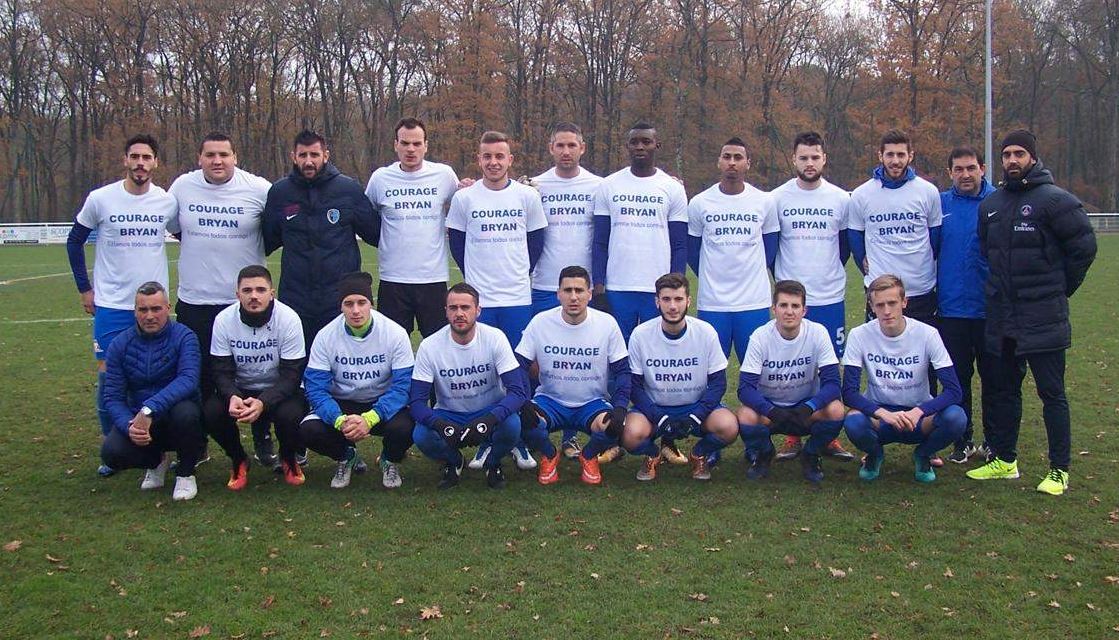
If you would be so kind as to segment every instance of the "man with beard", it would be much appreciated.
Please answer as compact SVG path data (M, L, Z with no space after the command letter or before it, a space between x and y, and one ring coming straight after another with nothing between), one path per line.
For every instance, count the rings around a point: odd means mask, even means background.
M802 283L807 292L805 316L823 326L829 335L837 358L842 358L846 338L845 321L846 262L849 254L847 226L847 208L851 197L846 191L828 182L823 176L828 161L823 137L815 131L799 133L794 139L792 161L796 176L772 192L781 226L774 272L776 280L790 280ZM778 460L792 459L799 455L802 447L801 437L788 434L776 455ZM826 453L843 460L852 460L854 456L843 448L837 439L826 446Z
M331 162L326 140L319 134L305 130L296 136L291 154L293 166L289 175L275 183L269 191L263 215L264 250L269 254L283 246L279 287L279 299L296 311L302 321L305 344L310 345L318 331L338 315L337 285L343 275L361 269L361 254L355 235L374 246L378 243L379 227L372 206L357 181L342 174Z
M153 280L167 287L168 269L165 247L165 234L168 221L175 213L177 201L164 190L151 182L152 173L158 166L159 143L151 135L139 134L126 140L122 163L126 172L125 178L92 191L76 216L67 241L67 253L83 310L93 316L93 351L98 364L98 381L95 391L95 404L103 438L110 433L111 419L102 394L106 382L105 355L114 338L135 325L134 294L140 284ZM98 232L92 285L86 271L84 244L95 228ZM102 464L97 471L102 476L112 475L114 469Z
M1016 130L1004 137L1001 154L1004 173L1003 185L980 204L978 219L980 248L988 259L990 270L986 285L986 346L991 358L992 397L990 401L993 417L987 439L993 454L986 465L968 472L969 477L980 480L1019 477L1016 448L1022 415L1021 387L1028 368L1033 372L1048 439L1050 469L1036 490L1056 496L1068 490L1071 437L1070 416L1064 381L1066 350L1072 346L1068 300L1080 286L1098 250L1093 229L1080 201L1070 193L1054 185L1051 174L1038 157L1035 137L1027 130Z

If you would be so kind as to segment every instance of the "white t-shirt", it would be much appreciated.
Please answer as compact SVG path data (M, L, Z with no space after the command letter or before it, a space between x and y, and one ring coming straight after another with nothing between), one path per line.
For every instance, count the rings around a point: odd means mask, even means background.
M770 280L766 265L763 234L778 232L779 226L773 199L748 183L741 194L727 195L716 184L693 197L688 206L689 236L701 238L698 308L705 311L728 312L763 309L771 305Z
M275 299L271 318L263 327L255 328L244 324L240 317L240 303L235 303L220 312L215 318L210 349L211 356L232 357L236 368L235 382L240 390L256 392L267 389L277 384L280 360L298 360L306 356L301 320L291 308Z
M236 303L236 277L241 268L250 265L263 265L265 261L261 217L271 182L236 167L230 180L222 184L209 184L200 169L179 176L170 187L170 192L178 202L177 212L168 222L168 232L182 234L179 263L178 299L198 306Z
M850 195L844 190L820 178L817 188L810 190L802 189L793 178L770 193L775 198L780 224L779 248L775 268L776 280L797 280L807 289L807 303L808 307L829 305L844 301L847 274L840 260L838 235L847 229L847 211Z
M448 255L445 239L445 210L457 189L458 179L452 168L444 164L424 160L417 171L408 172L401 170L399 162L377 169L370 177L365 194L381 215L381 231L378 252L379 275L381 280L397 283L415 284L444 282L448 281Z
M709 323L689 315L686 319L687 327L684 335L672 341L664 335L659 316L636 326L630 338L629 346L631 373L644 376L644 385L650 397L657 405L671 407L687 405L698 402L707 389L707 376L726 369L728 364L715 330Z
M803 318L798 335L792 340L785 339L780 333L776 325L776 320L772 320L755 330L751 336L742 367L743 372L759 375L758 389L767 400L779 406L792 406L815 395L819 389L819 368L839 364L825 326Z
M587 310L588 314L582 323L573 326L564 320L562 307L538 313L528 324L516 349L516 353L527 359L538 363L540 384L535 395L544 395L569 408L580 407L592 401L608 398L609 364L627 357L627 349L616 320L608 314L592 309Z
M574 178L563 178L556 175L555 167L534 178L540 193L544 211L548 222L543 250L532 274L532 288L545 291L557 291L559 272L565 267L573 265L581 266L590 271L593 236L594 194L603 179L582 167Z
M480 294L482 308L531 305L531 298L527 233L547 227L539 193L533 188L513 180L502 190L490 190L480 179L470 187L457 191L453 196L446 223L447 227L466 233L464 280L477 288Z
M879 180L873 178L852 191L848 215L849 229L864 231L867 259L870 266L864 280L865 287L880 275L892 273L901 279L909 296L924 295L934 288L936 283L936 265L929 237L929 229L942 225L942 211L939 191L934 185L918 176L896 189L884 188Z
M914 407L932 398L929 392L928 368L931 363L934 370L954 366L936 328L906 316L906 327L900 335L892 338L884 335L876 319L850 330L843 359L844 366L862 367L867 381L866 397L875 403Z
M461 345L452 339L450 326L446 326L422 341L417 351L413 379L433 384L436 394L436 408L456 412L470 413L483 410L500 402L507 394L499 376L520 367L508 340L499 329L477 322L475 335L469 344Z
M669 272L671 265L671 252L668 228L669 222L688 222L687 197L683 186L659 168L651 177L636 177L627 166L605 178L595 196L594 216L609 216L611 231L609 240L606 289L617 291L655 292L654 284L657 278Z
M333 399L367 403L376 402L391 386L392 371L414 366L414 359L408 334L400 326L377 311L372 310L372 327L364 337L358 338L346 332L345 316L341 314L319 331L313 342L307 368L330 372L333 376L329 392Z
M159 186L151 184L145 194L137 196L127 193L121 180L96 189L89 194L76 217L78 223L97 232L96 253L92 283L95 306L132 311L134 307L136 289L145 282L156 281L168 287L168 268L165 247L167 222L177 209L176 199Z

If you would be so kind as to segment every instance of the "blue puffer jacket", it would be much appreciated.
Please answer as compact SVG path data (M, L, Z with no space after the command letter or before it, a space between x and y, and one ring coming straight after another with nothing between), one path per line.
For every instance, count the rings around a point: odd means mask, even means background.
M939 305L940 317L979 319L984 318L986 301L984 291L989 269L987 261L980 251L977 229L977 214L980 202L995 190L984 178L978 195L969 195L961 193L954 187L940 194L943 216L937 263L937 286Z
M106 380L103 390L105 406L109 411L113 427L127 434L129 423L142 406L148 406L157 418L166 415L174 405L183 400L199 396L200 349L196 334L180 323L170 321L163 329L152 335L143 334L136 325L114 338L106 354Z

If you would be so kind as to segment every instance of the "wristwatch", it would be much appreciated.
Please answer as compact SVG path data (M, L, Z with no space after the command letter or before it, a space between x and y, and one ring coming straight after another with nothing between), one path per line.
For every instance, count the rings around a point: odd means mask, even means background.
M147 417L151 417L153 414L153 410L149 407L145 405L146 406L142 406L141 411L140 409L141 414Z

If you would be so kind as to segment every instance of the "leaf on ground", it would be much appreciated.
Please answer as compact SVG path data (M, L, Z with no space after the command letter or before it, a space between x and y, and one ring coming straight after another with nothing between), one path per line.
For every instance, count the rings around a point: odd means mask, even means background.
M691 600L702 602L705 602L709 600L709 596L703 593L693 593L688 596Z
M422 607L420 611L420 620L426 620L439 619L443 618L443 614L439 605L432 605L427 607Z
M526 583L526 582L522 580L517 582L514 589L515 593L523 593Z
M265 610L269 609L273 606L275 599L275 595L269 595L260 603L260 608Z
M22 540L15 539L3 545L4 551L10 552L14 552L20 549L22 545Z
M134 638L139 636L139 631L135 629L129 629L127 630L126 631L126 638Z
M601 576L597 573L591 573L590 576L593 579L598 580L600 577Z
M394 606L401 605L405 603L405 598L401 597L393 601L392 603Z
M896 598L900 597L900 593L896 591L891 591L890 594L892 597Z
M1077 559L1071 554L1065 554L1063 557L1064 560L1071 563L1075 561Z
M44 556L49 562L57 564L63 562L62 558L58 558L48 553Z
M329 637L331 634L330 630L324 628L320 630L320 632L319 637L322 638Z
M790 566L795 565L797 561L795 556L789 555L785 555L784 560L785 564Z
M1090 610L1092 611L1096 611L1098 609L1097 608L1094 604L1090 603L1086 603L1086 607Z
M191 630L189 634L189 638L199 638L205 636L210 635L211 631L210 625L204 625L195 628Z
M1115 585L1119 585L1119 576L1107 576L1104 578L1107 583Z
M683 514L683 511L677 508L671 508L670 511L673 515L678 516Z
M641 543L636 545L636 551L646 551L651 549L651 545Z
M189 614L185 611L174 611L170 613L170 617L177 619L187 616Z
M945 572L944 570L943 576L946 578L953 578L955 577L950 567L946 567Z
M1052 608L1061 608L1061 606L1059 602L1055 600L1053 600L1049 602L1047 606L1051 607Z
M722 548L718 547L706 547L704 550L708 552L720 552Z
M333 604L331 598L324 596L318 596L319 604L322 608L330 608Z
M841 569L834 568L829 566L828 569L832 577L840 579L847 577L847 572Z

